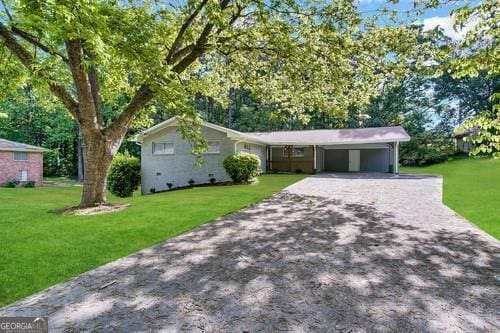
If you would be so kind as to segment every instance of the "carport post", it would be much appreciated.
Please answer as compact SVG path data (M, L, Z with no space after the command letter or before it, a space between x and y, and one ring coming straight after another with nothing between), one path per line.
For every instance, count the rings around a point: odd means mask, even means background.
M394 143L394 156L393 167L393 171L395 175L399 174L399 142L397 141L395 142Z
M291 172L292 170L292 154L293 146L291 145L287 145L289 146L285 146L287 151L288 167L288 172Z
M314 145L312 146L313 150L313 174L315 174L317 169L317 162L316 160L317 156L316 145Z

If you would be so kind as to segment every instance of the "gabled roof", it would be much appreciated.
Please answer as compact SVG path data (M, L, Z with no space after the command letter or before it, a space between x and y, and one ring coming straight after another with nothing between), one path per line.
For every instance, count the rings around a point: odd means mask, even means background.
M268 145L326 145L359 144L394 142L398 141L402 142L411 140L409 136L401 126L346 129L330 129L308 130L285 131L263 132L241 132L203 121L202 126L203 126L227 133L228 137L247 142ZM170 126L178 126L178 117L173 117L146 130L139 134L138 139L141 142L147 136Z
M247 142L265 145L268 144L256 138L249 137L244 133L221 126L204 121L203 120L202 126L226 133L230 138ZM179 121L177 116L174 116L140 133L137 138L139 142L142 142L144 138L165 128L179 125Z
M30 152L44 152L48 151L47 149L40 147L26 144L12 141L4 139L0 139L0 151L9 151Z

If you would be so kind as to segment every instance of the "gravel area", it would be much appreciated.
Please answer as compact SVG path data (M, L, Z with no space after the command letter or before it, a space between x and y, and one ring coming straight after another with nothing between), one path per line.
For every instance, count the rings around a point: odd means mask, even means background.
M19 315L48 315L51 332L112 331L272 332L280 331L303 332L469 332L500 331L500 243L457 215L441 203L442 178L429 176L399 176L368 174L319 174L300 181L269 199L165 242L86 273L1 309L0 316Z

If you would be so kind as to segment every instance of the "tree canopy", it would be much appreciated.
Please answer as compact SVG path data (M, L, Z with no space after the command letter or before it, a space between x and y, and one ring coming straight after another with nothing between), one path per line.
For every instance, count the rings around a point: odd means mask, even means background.
M5 10L1 17L2 50L4 66L3 92L28 78L36 78L37 88L49 88L77 119L81 117L75 107L81 94L75 82L79 77L76 69L81 66L92 88L97 91L102 102L123 109L127 106L117 105L120 96L126 95L132 103L113 128L129 124L129 113L136 113L135 103L143 104L154 96L182 112L187 112L186 102L198 92L224 102L229 88L242 86L257 94L259 98L284 110L299 113L306 108L321 108L341 116L348 106L354 104L366 104L371 96L377 94L377 84L388 76L402 75L409 61L416 61L416 53L412 54L415 37L410 28L389 26L380 27L363 21L352 1L320 2L304 3L300 1L189 1L178 7L147 1L120 2L116 1L51 1L31 2L5 0Z
M206 148L194 130L200 121L190 102L198 93L226 103L228 89L243 86L266 103L301 117L306 109L323 109L341 117L349 106L367 104L374 95L381 80L387 81L388 76L397 77L405 73L409 62L418 62L414 34L411 28L393 25L379 26L363 18L352 1L326 1L189 0L179 4L144 1L37 1L3 0L0 21L0 60L2 64L2 90L18 87L29 80L36 89L48 91L64 106L78 124L85 144L85 176L82 206L105 202L106 172L124 137L135 118L155 98L184 117L183 136L194 143L194 153ZM105 107L118 110L113 117L105 119L103 112Z
M283 119L292 119L298 124L313 124L328 119L330 126L344 125L354 119L353 125L368 114L373 124L393 123L406 112L391 112L390 107L401 92L409 93L405 82L416 82L412 74L422 68L437 70L436 74L449 73L453 79L486 73L488 79L498 75L498 46L494 36L498 36L498 3L487 0L475 7L465 7L453 13L458 26L476 18L480 21L459 46L451 45L424 33L421 26L398 21L394 12L382 10L372 17L360 12L356 3L349 0L326 1L272 0L189 0L176 3L157 1L112 1L104 0L46 1L2 0L0 14L0 92L4 100L28 87L46 105L54 102L57 108L64 108L77 125L83 138L85 173L82 206L106 202L105 192L107 170L131 127L150 124L149 114L160 108L181 116L181 131L184 138L191 140L195 155L207 148L198 131L200 120L197 103L204 100L224 108L230 108L235 93L242 92L254 105L244 105L245 122L240 116L240 126L252 122L251 110L271 111L276 125ZM498 151L498 108L494 107L463 126L479 128L480 151ZM416 1L415 11L440 5L440 1ZM430 56L441 65L429 66ZM422 100L416 99L412 108Z
M476 23L473 29L467 33L463 41L449 53L451 58L445 68L453 77L460 78L466 77L475 78L482 72L486 74L489 79L497 80L500 75L500 49L499 45L500 27L500 5L498 1L486 0L475 6L465 6L457 10L453 14L455 26L461 27L470 22ZM490 94L488 103L480 114L467 120L458 131L466 131L472 134L464 138L474 143L476 146L472 154L484 153L491 154L496 157L500 157L500 94L498 90L498 85L495 85Z

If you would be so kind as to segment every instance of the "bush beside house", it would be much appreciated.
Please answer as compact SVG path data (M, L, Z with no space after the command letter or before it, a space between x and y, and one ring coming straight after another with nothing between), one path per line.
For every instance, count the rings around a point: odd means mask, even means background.
M452 139L439 133L431 132L417 134L413 135L411 140L401 145L400 156L400 163L404 166L420 166L429 165L446 161L448 158L456 153Z
M245 152L238 152L240 153L233 154L225 158L223 162L223 165L226 171L235 183L241 183L248 182L252 181L255 177L259 175L260 171L259 167L260 165L260 160L257 155Z
M120 197L128 197L132 196L134 191L138 189L140 184L140 170L141 168L139 159L131 156L127 154L117 154L113 160L108 176L108 189L114 194Z

